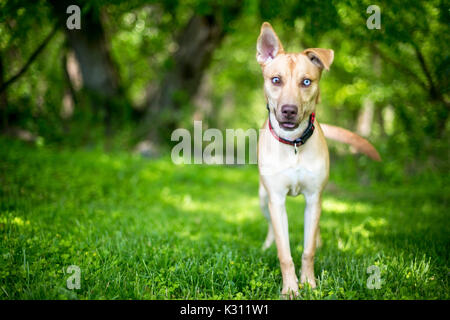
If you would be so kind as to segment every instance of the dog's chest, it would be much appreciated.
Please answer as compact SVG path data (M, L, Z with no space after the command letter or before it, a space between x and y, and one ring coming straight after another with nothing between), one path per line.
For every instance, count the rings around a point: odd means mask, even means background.
M286 179L288 190L288 195L295 196L299 195L308 184L308 182L312 182L313 176L311 172L302 166L297 166L295 167L291 167L284 170L283 175Z
M320 144L326 140L317 138L318 130L311 138L306 145L302 146L295 154L295 149L291 146L283 144L273 138L267 130L260 136L258 159L259 172L264 184L269 191L282 194L287 194L291 196L314 192L322 189L328 177L328 156L326 146L322 149Z

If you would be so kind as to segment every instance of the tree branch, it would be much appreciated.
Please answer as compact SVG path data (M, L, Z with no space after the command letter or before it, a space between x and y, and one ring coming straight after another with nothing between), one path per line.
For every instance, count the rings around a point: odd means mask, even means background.
M419 76L410 70L409 68L387 56L379 47L375 45L371 45L371 47L374 51L374 52L378 54L382 59L391 64L404 74L413 78L423 87L425 88L427 87L426 83L421 80Z
M415 44L413 44L413 46L415 50L417 58L418 59L422 69L428 81L429 85L430 95L434 98L439 98L439 91L434 82L430 71L427 65L426 64L425 59L419 47Z
M410 70L408 67L396 61L389 57L383 52L375 45L371 45L371 47L375 52L379 54L382 59L391 64L404 74L409 76L415 79L419 84L429 95L431 100L439 101L443 103L447 108L450 108L450 103L444 96L440 90L440 89L435 83L433 79L430 71L425 61L425 59L420 49L416 44L412 43L412 45L415 50L416 55L419 61L421 67L426 77L427 82L422 81L418 75Z
M52 30L49 34L44 40L36 49L29 58L23 67L13 76L2 84L0 88L0 93L1 93L6 90L6 88L16 81L26 72L29 67L38 56L48 44L55 34L57 30L57 25L55 25Z

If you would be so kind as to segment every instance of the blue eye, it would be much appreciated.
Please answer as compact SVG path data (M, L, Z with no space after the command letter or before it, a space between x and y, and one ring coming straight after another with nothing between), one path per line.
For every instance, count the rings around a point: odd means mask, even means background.
M311 82L311 80L309 79L305 79L302 81L302 85L306 87L310 86Z
M273 84L279 84L281 83L281 79L278 77L273 77L271 80Z

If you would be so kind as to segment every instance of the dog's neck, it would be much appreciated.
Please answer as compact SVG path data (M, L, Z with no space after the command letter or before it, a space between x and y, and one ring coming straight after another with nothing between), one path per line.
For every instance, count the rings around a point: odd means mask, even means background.
M274 132L280 137L284 139L290 140L292 141L300 137L307 128L309 123L309 119L310 115L315 110L308 114L304 116L298 127L293 130L286 130L281 127L273 111L269 111L269 119Z

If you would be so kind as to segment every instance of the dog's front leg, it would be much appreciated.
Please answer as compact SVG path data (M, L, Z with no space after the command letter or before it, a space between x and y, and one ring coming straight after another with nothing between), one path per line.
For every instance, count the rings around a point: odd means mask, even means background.
M286 195L282 196L269 196L269 209L278 253L283 281L282 295L287 295L288 293L291 297L293 295L298 295L298 279L295 272L295 268L291 254L289 241L288 224L286 209L285 207Z
M301 280L301 284L308 282L312 288L316 287L314 272L314 259L319 229L319 222L321 211L321 192L315 192L313 193L305 193L306 205L304 217L304 251L302 257Z

